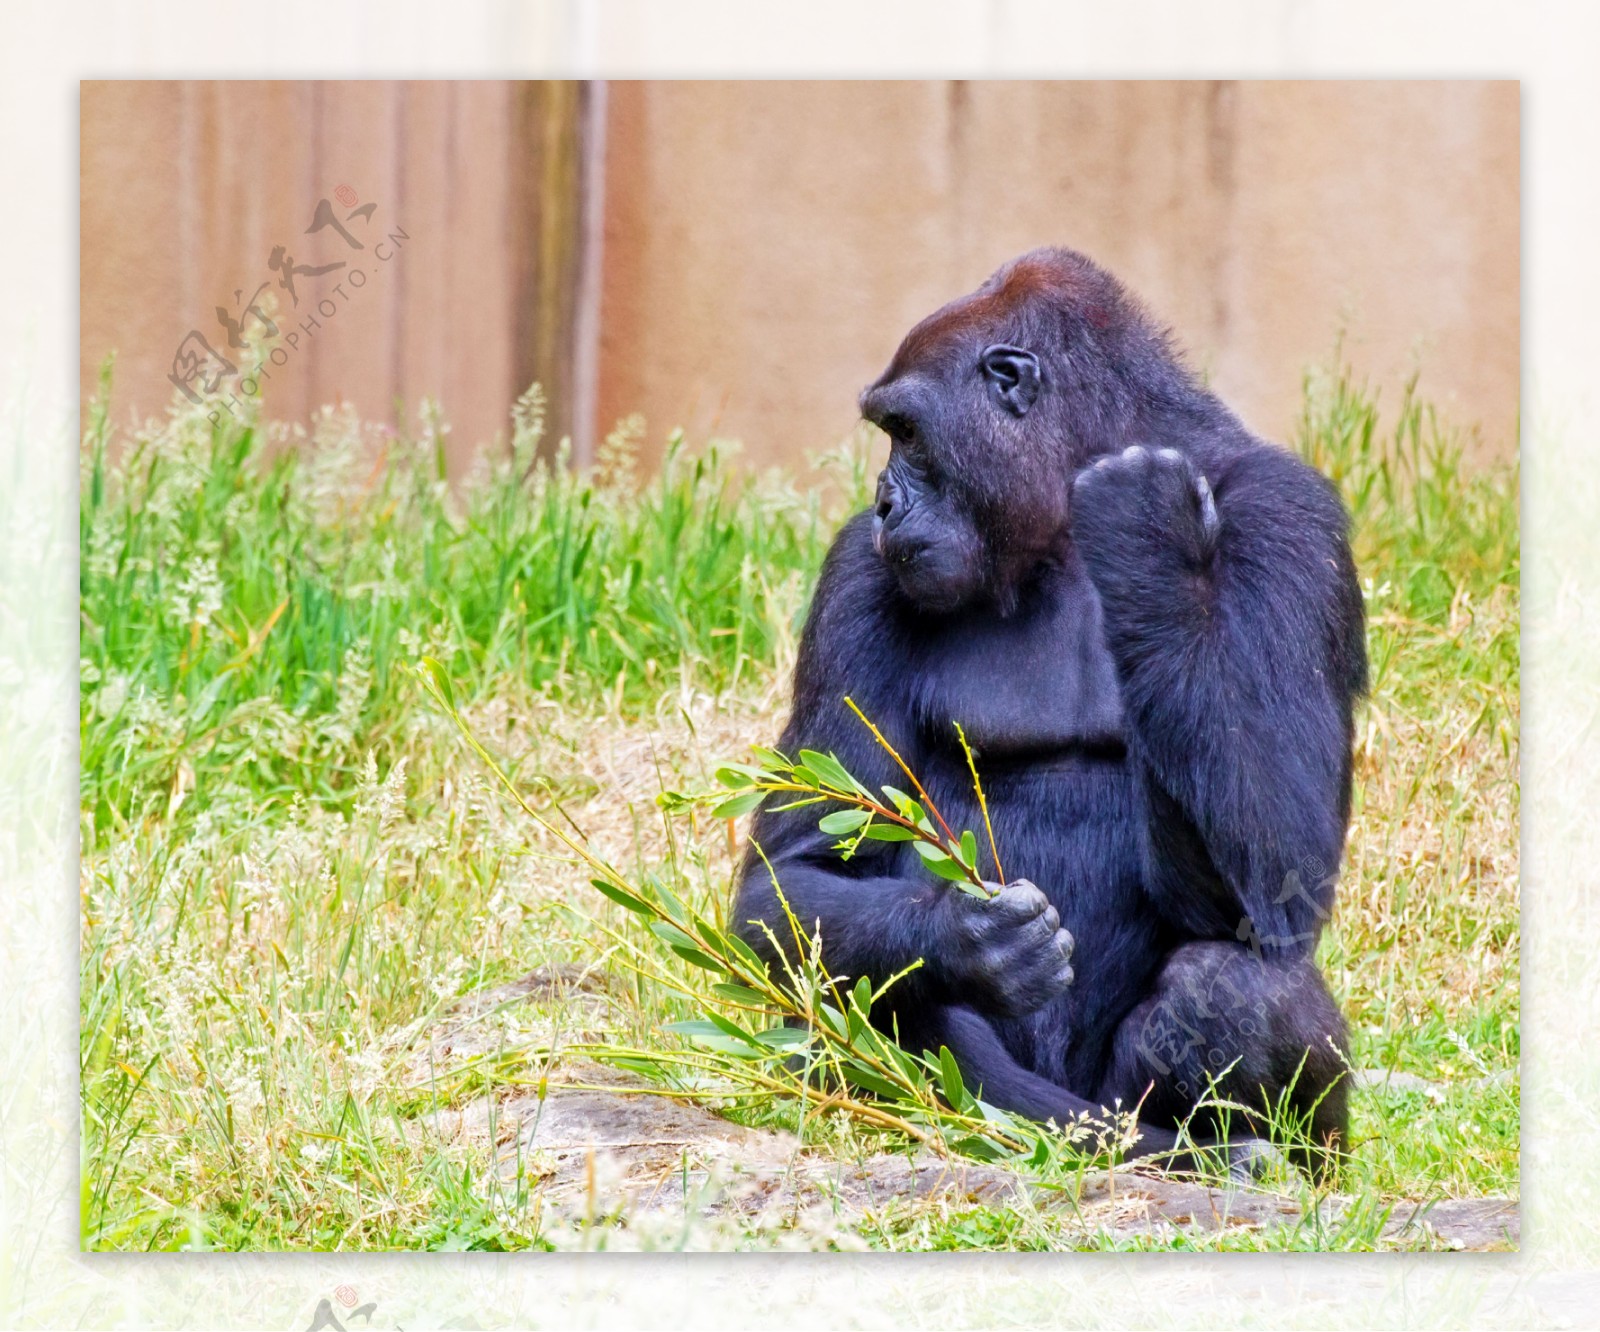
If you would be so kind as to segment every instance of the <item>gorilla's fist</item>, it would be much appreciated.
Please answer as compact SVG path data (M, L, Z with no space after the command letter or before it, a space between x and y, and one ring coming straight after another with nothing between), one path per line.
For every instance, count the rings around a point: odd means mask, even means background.
M1074 476L1071 506L1071 527L1092 578L1113 577L1144 558L1178 557L1195 568L1207 562L1214 551L1221 526L1209 481L1186 455L1170 448L1151 449L1136 445L1104 457Z
M954 890L946 892L943 905L950 914L945 938L949 946L943 969L957 1000L997 1016L1014 1017L1033 1012L1060 996L1074 979L1070 962L1074 941L1044 893L1031 882L1020 879L1004 886L988 885L996 894L987 900Z

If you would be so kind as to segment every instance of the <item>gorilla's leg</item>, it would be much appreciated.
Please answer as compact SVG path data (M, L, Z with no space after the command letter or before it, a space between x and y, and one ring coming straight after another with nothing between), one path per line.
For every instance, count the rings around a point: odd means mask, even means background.
M1100 1104L1089 1102L1019 1064L1004 1046L998 1033L986 1018L972 1008L953 1006L923 1008L909 1027L903 1014L900 1019L900 1042L908 1049L924 1049L936 1054L942 1044L954 1054L966 1086L987 1103L1042 1123L1053 1119L1059 1125L1069 1125L1083 1113L1102 1123L1108 1117ZM1173 1152L1178 1142L1175 1133L1141 1121L1132 1153L1136 1156ZM1186 1159L1174 1163L1187 1168Z
M1183 1122L1202 1098L1225 1099L1249 1107L1249 1113L1232 1112L1231 1131L1267 1135L1271 1121L1287 1119L1319 1149L1305 1164L1320 1172L1347 1140L1346 1034L1343 1020L1310 959L1264 959L1238 944L1202 941L1179 946L1165 961L1154 991L1125 1018L1114 1035L1111 1062L1099 1095L1143 1105L1142 1113L1165 1125ZM1228 1113L1201 1111L1193 1127L1203 1133Z

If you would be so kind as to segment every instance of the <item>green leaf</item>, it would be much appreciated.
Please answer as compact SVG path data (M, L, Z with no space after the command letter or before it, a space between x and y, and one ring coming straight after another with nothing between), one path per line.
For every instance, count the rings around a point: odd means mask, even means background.
M695 947L676 944L669 944L671 951L692 964L707 970L721 974L727 974L728 969L724 963Z
M737 935L730 933L727 937L728 948L733 959L742 962L750 974L764 977L767 973L766 964L748 943Z
M650 873L645 876L642 886L648 889L662 910L674 920L682 924L689 923L691 914L683 902L656 873Z
M790 765L789 760L777 750L759 746L751 746L751 752L767 769L787 769Z
M711 811L711 817L718 819L729 819L738 817L750 812L759 807L765 798L766 793L758 790L745 790L722 802Z
M638 914L650 916L655 914L655 909L647 902L633 893L601 879L592 879L591 884L606 897L627 909Z
M930 870L939 877L955 882L965 882L969 881L965 870L943 850L919 840L913 843L916 851Z
M976 1135L969 1135L953 1141L949 1144L952 1150L964 1156L985 1162L997 1162L1008 1158L1011 1154L999 1144L989 1139Z
M837 790L846 791L855 791L858 785L836 758L810 750L800 750L800 761L823 782Z
M736 789L747 787L764 775L760 771L747 765L728 764L716 769L715 779L725 787Z
M443 665L433 657L424 656L420 661L420 668L425 671L431 680L434 688L442 701L452 713L456 711L452 682L448 673Z
M689 1037L712 1036L730 1036L752 1046L756 1044L755 1037L730 1023L725 1025L708 1019L691 1019L672 1022L664 1025L664 1030L676 1034Z
M939 1052L940 1078L941 1086L949 1103L956 1111L964 1110L967 1096L962 1077L956 1060L948 1047L941 1045Z
M749 1042L753 1045L757 1044L759 1040L759 1035L748 1031L732 1021L716 1013L708 1012L706 1017L726 1035Z
M669 922L657 920L650 923L648 927L649 931L670 946L684 946L694 948L698 947L698 943L681 928Z
M904 1090L875 1073L851 1063L845 1063L841 1070L847 1081L887 1100L897 1101L903 1098L905 1094Z
M601 1054L597 1056L610 1065L638 1073L658 1081L667 1080L668 1075L660 1063L643 1058L619 1055Z
M967 869L975 870L977 859L977 844L975 834L970 830L966 830L961 834L960 841L961 860Z
M809 1029L801 1027L777 1026L763 1031L756 1034L756 1039L763 1045L773 1049L791 1049L808 1044L813 1038L813 1034Z
M887 842L900 842L913 840L915 835L912 831L899 825L881 822L874 822L864 830L864 836L869 839Z
M704 1031L696 1033L682 1033L697 1045L735 1058L748 1059L771 1058L771 1052L764 1047L712 1031Z
M975 1099L976 1107L985 1121L1004 1127L1008 1127L1014 1124L1013 1117L1006 1112L984 1101Z
M829 814L820 819L818 825L820 831L830 835L841 835L850 833L866 824L872 818L869 811L857 809L844 809Z
M770 1007L770 1002L766 996L751 988L737 983L724 982L713 985L712 991L716 996L734 1003Z
M919 804L904 792L890 785L885 784L881 789L889 798L902 816L914 820L923 814Z

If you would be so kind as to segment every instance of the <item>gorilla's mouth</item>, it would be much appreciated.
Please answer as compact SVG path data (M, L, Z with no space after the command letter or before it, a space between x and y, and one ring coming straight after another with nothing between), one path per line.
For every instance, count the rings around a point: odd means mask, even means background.
M874 541L879 555L894 577L902 594L922 612L940 614L956 611L968 603L978 591L972 573L955 552L937 546L917 543L909 544L878 539Z

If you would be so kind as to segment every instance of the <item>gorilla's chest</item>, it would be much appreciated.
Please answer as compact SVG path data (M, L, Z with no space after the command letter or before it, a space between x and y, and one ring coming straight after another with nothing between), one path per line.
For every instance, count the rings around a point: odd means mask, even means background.
M1122 706L1115 666L1106 643L1099 601L1087 577L1075 567L1054 572L1014 614L956 617L919 643L921 695L913 704L929 747L942 750L954 742L953 722L959 722L983 762L1005 766L1045 764L1077 755L1120 752L1124 743Z
M916 706L919 774L951 826L976 832L982 872L995 873L971 779L951 722L959 721L973 746L1005 878L1029 878L1044 891L1078 941L1077 982L1063 1008L1056 1009L1052 1053L1024 1043L1022 1048L1087 1080L1097 1074L1106 1024L1130 1008L1159 950L1159 926L1147 907L1142 880L1143 789L1128 758L1122 699L1096 593L1082 572L1063 570L1012 616L962 617L919 643L913 676L921 682Z

